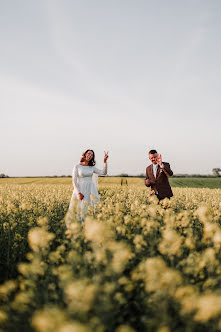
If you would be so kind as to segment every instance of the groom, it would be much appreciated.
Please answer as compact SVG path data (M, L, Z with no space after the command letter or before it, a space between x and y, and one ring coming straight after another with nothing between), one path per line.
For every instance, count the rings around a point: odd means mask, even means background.
M161 200L167 197L168 198L172 197L173 195L168 179L169 177L173 175L173 173L171 169L170 168L170 164L166 162L162 162L162 158L160 154L158 154L156 150L150 150L149 153L149 160L153 163L147 167L146 170L146 174L145 185L153 190L153 193L157 196L159 200Z

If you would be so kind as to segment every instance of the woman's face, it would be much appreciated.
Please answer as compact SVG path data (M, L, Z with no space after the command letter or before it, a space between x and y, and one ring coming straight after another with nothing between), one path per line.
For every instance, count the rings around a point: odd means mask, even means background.
M85 159L89 162L93 157L93 152L89 150L86 154L85 157Z

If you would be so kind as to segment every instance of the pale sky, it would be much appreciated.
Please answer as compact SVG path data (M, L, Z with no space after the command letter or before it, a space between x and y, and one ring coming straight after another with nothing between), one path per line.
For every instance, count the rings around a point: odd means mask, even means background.
M149 164L148 151L154 147L162 154L163 160L170 162L173 173L211 173L213 167L221 167L221 136L220 132L221 120L221 1L180 0L110 0L50 0L0 0L0 172L13 176L34 176L71 174L74 163L78 162L82 152L88 148L94 149L96 154L97 167L102 168L103 150L109 150L109 175L125 173L136 175L145 172L145 167Z

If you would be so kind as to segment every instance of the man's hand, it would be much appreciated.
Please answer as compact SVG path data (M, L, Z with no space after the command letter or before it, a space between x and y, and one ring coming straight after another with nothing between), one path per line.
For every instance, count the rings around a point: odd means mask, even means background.
M148 179L145 180L145 185L148 185L146 186L150 185L150 180Z
M157 158L157 162L162 169L162 155L160 154L158 154Z
M80 200L83 200L84 196L82 193L79 193L78 195Z

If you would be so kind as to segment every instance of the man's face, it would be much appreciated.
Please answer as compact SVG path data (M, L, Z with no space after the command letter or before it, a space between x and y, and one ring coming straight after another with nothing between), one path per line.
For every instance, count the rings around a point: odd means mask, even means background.
M156 153L154 154L149 154L149 159L153 164L157 164L157 160L158 154Z

